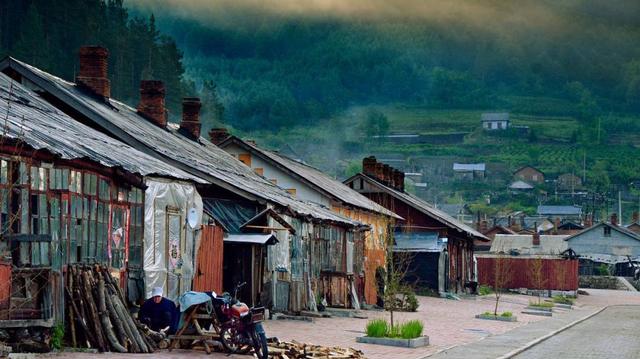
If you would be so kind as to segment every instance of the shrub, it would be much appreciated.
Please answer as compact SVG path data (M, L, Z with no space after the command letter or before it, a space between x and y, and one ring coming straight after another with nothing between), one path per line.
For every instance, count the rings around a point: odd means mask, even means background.
M489 312L490 311L486 311L481 315L488 316L493 316L493 313Z
M572 305L574 304L574 300L568 297L564 296L554 296L553 298L553 302L555 303Z
M411 288L407 287L404 292L404 302L403 309L406 311L413 312L417 311L418 306L419 306L417 298L414 292Z
M492 290L490 286L484 285L480 285L478 289L479 296L480 295L488 295L492 293Z
M65 336L64 325L60 323L58 323L52 328L51 341L51 347L54 349L62 349L64 334Z
M502 317L504 317L509 318L513 316L512 312L506 311L502 313L501 316Z
M411 320L400 325L400 336L404 339L410 339L417 338L421 336L424 328L422 321L418 320Z
M386 336L392 338L397 338L401 337L401 326L399 323L398 325L390 326L389 327L389 331L388 331Z
M386 320L382 319L375 319L368 322L366 326L366 332L367 336L372 337L385 337L389 330L389 326Z

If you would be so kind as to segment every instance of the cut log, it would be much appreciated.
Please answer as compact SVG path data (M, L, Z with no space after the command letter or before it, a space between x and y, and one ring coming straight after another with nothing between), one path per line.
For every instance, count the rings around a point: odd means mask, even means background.
M105 287L103 278L99 278L98 283L98 308L103 330L111 348L111 349L121 353L127 352L127 349L121 345L116 337L113 327L110 320L109 313L107 312L105 294Z

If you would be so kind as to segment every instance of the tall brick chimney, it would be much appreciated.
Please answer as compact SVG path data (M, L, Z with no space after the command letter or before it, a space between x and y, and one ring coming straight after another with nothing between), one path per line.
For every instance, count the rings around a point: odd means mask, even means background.
M151 80L142 80L140 84L140 101L137 108L138 113L152 122L157 125L164 128L167 124L167 118L165 106L165 89L163 81Z
M632 215L632 223L639 223L640 221L640 213L636 211L634 211Z
M393 171L392 167L387 164L383 164L383 182L388 185L392 185L392 171Z
M618 224L618 216L616 212L612 213L610 220L611 225L617 226Z
M212 128L208 133L210 141L214 144L217 145L221 143L230 136L229 131L225 128Z
M532 245L535 246L539 246L540 244L540 234L536 231L532 237Z
M373 177L375 177L376 173L376 164L377 162L375 156L364 157L362 162L363 172L364 174Z
M201 124L199 118L201 103L199 98L192 97L188 97L183 99L183 114L182 119L180 123L180 130L185 132L193 138L196 139L200 138Z
M380 162L377 162L375 165L375 178L379 180L379 181L383 181L384 179L384 172L383 174L384 169L383 168L384 164Z
M402 192L404 191L404 172L401 171L397 169L394 169L393 174L394 181L393 179L395 189Z
M76 78L77 85L90 91L94 94L101 97L106 98L110 98L110 82L108 78L108 49L98 46L85 46L80 48L79 53L80 68Z

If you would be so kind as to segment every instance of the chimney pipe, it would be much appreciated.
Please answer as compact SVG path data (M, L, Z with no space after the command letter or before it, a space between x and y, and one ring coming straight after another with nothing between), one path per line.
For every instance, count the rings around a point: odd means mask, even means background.
M229 131L225 128L212 128L208 133L210 140L213 144L217 145L221 143L230 136Z
M79 57L80 65L79 72L76 77L76 84L90 91L94 94L106 98L110 98L110 82L108 78L108 49L98 46L82 46L79 51Z
M183 115L182 119L180 123L180 130L187 133L190 136L195 139L197 139L200 137L201 125L199 118L199 114L201 106L200 98L191 97L183 98Z
M404 190L404 172L397 169L394 169L393 174L394 179L395 187L398 191L403 192Z
M167 124L167 119L165 105L165 88L162 81L152 80L142 80L140 84L140 101L137 108L139 114L140 114L155 124L164 128Z
M618 216L616 212L612 213L610 221L611 225L617 226L618 224Z
M363 173L366 175L370 176L375 177L376 173L376 164L377 162L375 156L371 156L363 158L362 164L363 168Z

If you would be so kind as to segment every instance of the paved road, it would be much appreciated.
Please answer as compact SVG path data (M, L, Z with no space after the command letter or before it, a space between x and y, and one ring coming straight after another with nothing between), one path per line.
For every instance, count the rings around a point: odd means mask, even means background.
M515 357L519 359L559 358L568 359L589 359L593 358L604 359L640 359L640 306L617 306L608 308L599 314L537 345Z

